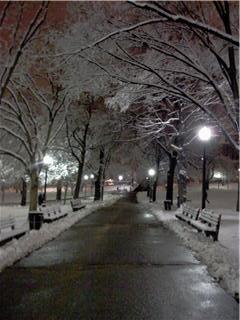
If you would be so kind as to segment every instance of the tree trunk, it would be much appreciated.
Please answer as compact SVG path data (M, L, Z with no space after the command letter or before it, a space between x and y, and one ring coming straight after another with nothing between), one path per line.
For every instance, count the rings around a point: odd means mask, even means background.
M152 201L155 202L156 200L157 190L159 174L159 170L161 157L161 151L158 145L155 146L156 154L155 162L156 164L156 171L155 180L154 180L152 188L153 188L152 193Z
M66 204L67 195L68 187L68 182L65 186L64 195L64 204Z
M57 183L57 188L56 199L57 201L61 201L62 195L62 182L60 179Z
M208 178L206 181L206 190L209 190L209 184L210 182Z
M1 186L1 204L3 204L5 199L5 182L3 182Z
M186 175L181 174L181 172L179 172L178 179L178 207L180 207L180 205L186 201L187 191L187 179Z
M95 181L95 190L94 197L94 201L96 201L100 200L101 196L101 182L98 176Z
M104 160L104 151L101 147L99 157L99 167L97 176L95 182L95 190L94 201L97 201L102 199L102 184Z
M27 193L27 183L25 179L25 178L22 177L21 179L22 183L21 194L21 206L25 206L26 205Z
M172 205L173 203L173 191L174 177L175 169L177 162L177 155L174 151L173 154L169 156L169 169L167 175L167 185L166 200L170 200Z
M35 211L37 210L38 198L38 172L36 168L33 168L30 175L30 202L29 211Z
M100 199L103 200L104 194L104 189L105 175L105 168L104 168L102 177L101 190L101 195Z
M83 168L83 163L79 162L78 167L77 179L74 192L73 197L75 199L79 198L80 191L82 178Z

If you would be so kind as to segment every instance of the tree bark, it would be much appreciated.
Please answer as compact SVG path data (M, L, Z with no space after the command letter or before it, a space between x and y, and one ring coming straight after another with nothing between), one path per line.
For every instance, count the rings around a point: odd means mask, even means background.
M5 182L3 182L1 186L1 202L3 205L5 198Z
M57 183L57 188L56 199L57 201L61 201L62 195L62 182L60 179Z
M66 204L67 195L68 187L68 183L66 183L64 193L64 204Z
M30 174L30 202L29 211L35 211L37 210L38 198L38 180L39 180L38 176L38 172L37 168L33 168Z
M155 202L156 200L157 190L159 174L159 170L161 158L161 151L158 145L155 146L156 156L155 160L156 166L156 171L155 180L154 180L152 188L153 188L152 193L153 191L152 196L152 201Z
M104 151L101 147L99 157L99 167L97 176L95 182L95 188L94 201L97 201L102 199L102 184L104 160Z
M21 179L22 183L21 194L21 206L25 206L26 205L27 195L27 183L25 179L25 178L22 177Z
M187 178L186 176L181 174L182 173L179 173L178 178L178 207L180 207L180 205L186 201L187 191Z
M73 198L75 199L79 198L80 191L82 178L83 168L83 163L81 162L79 162L78 167L77 179L74 192Z
M177 162L177 153L175 152L172 153L174 154L169 155L169 169L167 175L167 185L166 200L170 200L172 205L173 203L173 193L174 175Z
M153 184L153 188L152 201L155 202L156 200L157 185L157 176L156 179Z

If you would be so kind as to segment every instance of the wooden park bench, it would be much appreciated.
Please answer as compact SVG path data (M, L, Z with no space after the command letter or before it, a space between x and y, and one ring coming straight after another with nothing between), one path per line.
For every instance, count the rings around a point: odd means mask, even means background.
M12 239L16 237L17 238L29 231L29 227L28 220L24 220L24 224L20 218L20 223L16 221L15 217L11 216L7 217L0 218L0 242L6 243L5 242Z
M66 212L62 212L60 207L58 206L51 206L49 207L41 207L39 208L40 210L43 214L43 222L51 222L64 217L68 214Z
M12 216L8 217L5 217L0 219L0 232L5 229L9 229L14 230L15 226L15 221L14 217L10 217Z
M183 204L182 207L182 212L180 213L175 214L175 215L177 218L190 224L191 222L197 220L199 215L199 209L192 208L185 204Z
M79 198L77 199L73 199L69 202L71 202L72 210L75 211L79 210L83 208L85 208L85 204L84 206L81 202L81 199Z
M221 214L217 214L212 211L204 209L202 210L201 210L199 215L198 220L191 220L190 223L192 227L196 228L199 232L203 232L205 233L207 237L211 235L212 236L214 241L217 241L218 239L219 230L220 226L221 218Z

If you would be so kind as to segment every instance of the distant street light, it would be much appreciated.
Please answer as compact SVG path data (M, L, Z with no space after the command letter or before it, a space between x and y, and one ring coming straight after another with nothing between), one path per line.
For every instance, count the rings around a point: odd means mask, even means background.
M217 179L221 179L222 178L222 174L219 172L215 172L217 173L214 173L213 177Z
M123 176L121 175L118 176L119 183L119 187L121 184L122 179L123 181ZM120 191L120 186L119 189ZM118 188L117 187L117 189L118 189Z
M206 205L207 194L206 187L206 147L205 142L207 142L210 140L212 136L211 129L205 126L199 130L198 135L199 139L204 142L203 149L203 161L202 180L202 209L204 209Z
M150 178L149 185L149 193L148 191L149 198L149 202L153 202L153 184L154 186L153 177L155 176L156 172L154 169L150 168L148 171L148 174Z
M221 180L223 176L221 172L215 172L213 176L216 180L217 178L218 188L219 190L219 186L220 180Z
M44 191L43 199L46 204L46 194L47 186L48 170L51 165L52 167L53 162L53 158L51 156L47 155L45 155L43 159L43 163L45 166L45 176Z

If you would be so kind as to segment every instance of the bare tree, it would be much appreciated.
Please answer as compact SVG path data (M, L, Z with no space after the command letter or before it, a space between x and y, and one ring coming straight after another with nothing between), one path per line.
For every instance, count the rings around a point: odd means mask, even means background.
M21 162L21 163L30 177L31 182L30 193L30 210L36 210L37 206L38 180L41 169L43 165L43 158L64 125L65 117L67 109L66 94L61 87L55 83L49 74L45 80L44 87L39 86L32 77L28 76L24 84L20 84L16 81L12 81L5 93L6 98L3 97L0 109L1 113L0 131L2 136L8 137L8 141L2 139L0 149L0 153L14 158Z
M68 115L66 119L66 134L67 138L68 146L73 157L77 161L78 165L77 174L77 178L75 186L74 195L73 194L74 199L79 198L80 191L82 180L83 170L85 162L86 153L88 149L88 144L87 146L89 136L90 126L91 119L94 106L94 98L91 94L87 92L83 92L77 104L72 106L69 110Z
M68 54L70 58L79 56L94 64L111 77L127 84L141 85L147 88L151 87L168 95L180 98L194 107L201 110L217 124L230 143L237 149L239 148L237 138L239 127L238 119L239 115L236 55L235 48L239 45L238 41L233 35L233 29L237 27L237 17L234 18L231 14L230 6L235 4L217 2L213 4L203 4L199 15L196 8L192 5L177 6L176 13L171 12L173 5L170 9L156 2L150 4L134 2L134 5L143 9L143 16L148 11L152 12L151 19L113 31L88 45ZM111 63L107 66L99 58L88 56L83 52L93 48L98 48L100 54L106 54L111 59L115 59L119 64ZM216 28L209 23L210 17L206 14L210 7L216 9L215 16L223 22L224 30ZM178 12L184 9L188 14L184 16ZM134 47L139 49L137 54L132 50ZM161 29L165 28L166 32L162 34Z
M15 2L5 1L1 3L0 24L0 37L2 44L3 52L1 53L2 55L0 62L0 102L16 67L24 51L27 46L37 33L44 22L46 18L48 7L48 1L43 1L38 4L33 7L35 7L30 21L27 15L28 7L28 3L20 2ZM3 34L8 32L10 38L6 41ZM26 27L23 27L23 22L27 20ZM9 18L11 19L9 23Z

